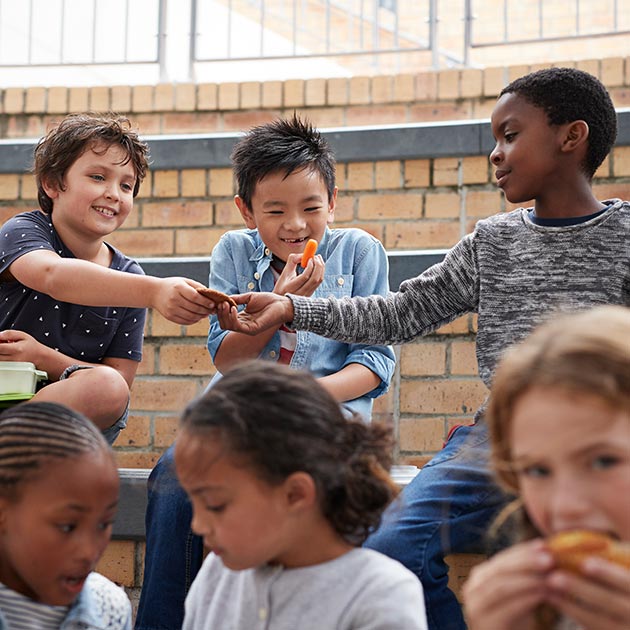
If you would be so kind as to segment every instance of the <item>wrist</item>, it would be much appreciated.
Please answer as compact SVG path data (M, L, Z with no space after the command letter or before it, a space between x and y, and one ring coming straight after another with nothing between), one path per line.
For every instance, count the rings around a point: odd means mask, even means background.
M294 307L292 298L288 294L285 297L285 323L292 323L295 315Z

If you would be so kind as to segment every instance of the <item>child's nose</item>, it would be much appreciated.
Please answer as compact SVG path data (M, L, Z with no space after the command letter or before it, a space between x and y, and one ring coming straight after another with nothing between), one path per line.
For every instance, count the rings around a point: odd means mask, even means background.
M294 231L303 229L306 224L305 218L299 214L287 216L285 220L285 228Z
M492 164L497 164L501 162L502 158L502 154L497 144L492 151L489 156L489 159Z
M77 542L76 553L77 559L87 564L92 568L96 565L109 541L109 535L100 531L95 533L86 533L80 536Z
M592 498L587 496L586 490L574 479L568 478L563 480L559 479L554 485L553 491L550 500L550 514L554 531L584 527L585 523L585 518L592 514L593 504Z

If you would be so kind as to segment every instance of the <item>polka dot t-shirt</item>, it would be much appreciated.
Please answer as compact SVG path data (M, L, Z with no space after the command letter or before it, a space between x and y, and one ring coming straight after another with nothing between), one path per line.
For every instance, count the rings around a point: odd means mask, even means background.
M41 343L62 353L85 362L98 363L105 358L123 358L140 361L142 357L143 334L146 311L140 308L106 307L88 307L56 300L45 294L33 290L16 281L0 282L0 330L13 329L28 333ZM56 231L49 216L39 210L19 214L8 221L0 229L0 274L7 270L13 262L26 253L39 249L54 251L60 256L66 258L75 258L72 252L64 245ZM111 269L138 274L144 273L140 265L108 244L112 254Z

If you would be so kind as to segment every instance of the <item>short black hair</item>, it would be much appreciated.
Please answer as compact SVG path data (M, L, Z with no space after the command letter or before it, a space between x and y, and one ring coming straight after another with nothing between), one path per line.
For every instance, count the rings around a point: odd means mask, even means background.
M555 67L537 71L514 80L501 91L500 96L510 93L518 94L533 105L544 110L551 125L560 125L579 120L585 121L589 126L588 148L583 167L590 179L608 154L615 143L617 132L617 118L614 106L610 96L603 84L591 74L574 68Z
M328 143L309 121L301 119L295 112L292 117L287 119L277 119L269 123L251 128L235 146L231 155L234 173L237 183L237 191L246 206L251 209L251 203L256 184L269 174L277 172L285 172L285 177L304 168L309 168L320 174L327 188L329 202L333 195L335 187L335 160L334 155Z

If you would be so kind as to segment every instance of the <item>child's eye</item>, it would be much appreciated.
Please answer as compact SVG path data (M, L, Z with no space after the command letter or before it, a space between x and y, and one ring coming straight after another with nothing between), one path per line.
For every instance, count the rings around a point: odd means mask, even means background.
M521 470L517 472L522 476L532 478L541 478L546 477L550 475L549 469L543 466L537 465L530 465L525 467Z
M206 510L211 512L218 513L222 512L225 508L225 504L222 504L218 505L206 505Z
M515 138L517 134L515 133L506 133L504 137L506 142L509 143L511 143Z
M312 212L317 211L321 209L321 206L317 206L315 207L311 207L305 208L304 212Z
M104 181L104 176L95 174L94 175L90 175L91 178L96 181Z
M590 465L595 469L602 470L610 468L614 466L619 462L619 458L615 456L611 455L599 455L601 456L594 457Z
M121 185L121 187L122 189L128 192L132 192L133 190L133 186L129 184L125 183Z
M106 530L112 527L113 523L113 520L107 520L109 521L104 521L98 524L98 528L102 530Z
M62 533L67 534L72 532L77 527L73 524L65 523L61 524L58 524L57 527Z

